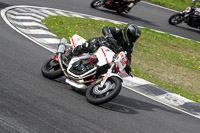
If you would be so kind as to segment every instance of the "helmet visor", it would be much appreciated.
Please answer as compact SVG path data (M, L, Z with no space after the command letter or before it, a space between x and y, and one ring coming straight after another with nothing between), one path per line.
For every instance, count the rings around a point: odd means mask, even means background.
M135 36L130 33L130 32L129 30L127 34L128 38L128 42L131 43L136 42L138 40L139 36Z

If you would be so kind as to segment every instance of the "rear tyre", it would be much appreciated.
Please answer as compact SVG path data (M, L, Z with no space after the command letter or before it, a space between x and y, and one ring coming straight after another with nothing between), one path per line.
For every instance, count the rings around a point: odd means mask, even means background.
M113 99L118 95L121 90L122 85L121 83L121 79L120 79L117 77L112 77L108 79L107 80L103 88L99 88L99 85L98 84L88 88L86 92L86 98L89 103L96 105L103 104L107 102L108 102Z
M102 6L104 4L103 0L93 0L90 5L92 8L96 8Z
M182 22L183 20L183 18L184 16L178 13L173 15L168 19L169 24L174 25L176 25Z
M54 59L50 59L46 61L45 62L42 66L41 71L43 76L49 79L55 79L63 76L64 75L59 65L58 61L52 60Z

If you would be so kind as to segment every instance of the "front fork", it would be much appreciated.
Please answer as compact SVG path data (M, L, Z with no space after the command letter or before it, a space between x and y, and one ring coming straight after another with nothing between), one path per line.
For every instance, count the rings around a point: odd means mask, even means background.
M183 21L187 23L189 20L188 21L190 14L191 16L191 13L187 14L184 12L180 12L179 14L183 16L183 18L179 20L182 22Z
M101 88L102 88L107 80L110 76L112 72L112 70L115 65L115 63L113 63L110 68L110 70L109 68L106 74L104 74L104 76L99 86Z

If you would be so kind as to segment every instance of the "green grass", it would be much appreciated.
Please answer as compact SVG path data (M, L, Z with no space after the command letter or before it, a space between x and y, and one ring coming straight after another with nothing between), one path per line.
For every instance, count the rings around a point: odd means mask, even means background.
M165 7L173 9L182 11L185 10L186 7L192 5L193 1L192 3L192 0L143 0L151 3L154 3ZM199 6L200 4L198 4L198 1L197 3Z
M134 50L132 54L132 74L147 80L164 88L171 91L190 99L200 103L200 44L194 41L177 38L168 34L164 34L153 31L147 28L141 28L142 34L140 38L135 45ZM102 27L107 26L113 26L124 27L124 25L114 24L106 21L102 21L72 17L55 16L51 16L44 19L43 22L49 29L50 31L54 33L60 38L64 37L68 39L75 34L77 34L83 37L87 40L93 37L97 37L102 36Z

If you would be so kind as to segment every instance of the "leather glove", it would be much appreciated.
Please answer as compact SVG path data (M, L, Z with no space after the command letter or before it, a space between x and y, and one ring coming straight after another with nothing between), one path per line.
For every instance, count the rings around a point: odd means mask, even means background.
M86 52L84 53L88 52L88 50L89 44L86 42L81 45L77 46L74 48L73 53L74 55L78 55L83 53Z
M77 55L81 54L81 45L77 46L73 49L73 52L72 50L73 55Z
M80 44L81 48L81 52L87 52L88 46L89 48L89 43L86 42L84 43L81 45Z
M118 46L117 48L117 52L120 52L124 50L121 46Z
M116 53L120 52L121 50L122 52L122 47L120 47L117 45L117 41L113 38L107 38L110 48Z
M117 41L113 38L109 37L107 39L109 43L111 43L113 45L117 45Z

